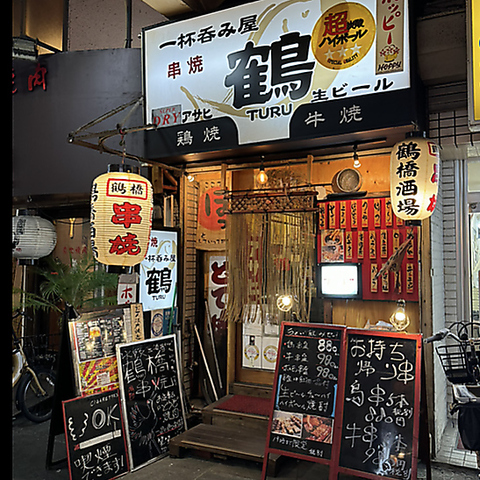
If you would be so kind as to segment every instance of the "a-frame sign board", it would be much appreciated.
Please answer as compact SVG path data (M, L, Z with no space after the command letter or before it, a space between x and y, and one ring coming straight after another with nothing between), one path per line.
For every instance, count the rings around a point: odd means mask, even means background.
M416 478L418 443L421 378L421 335L347 328L343 326L306 323L283 323L281 329L280 340L262 474L262 480L266 478L268 455L272 453L329 465L329 480L336 480L341 473L368 479L393 479Z

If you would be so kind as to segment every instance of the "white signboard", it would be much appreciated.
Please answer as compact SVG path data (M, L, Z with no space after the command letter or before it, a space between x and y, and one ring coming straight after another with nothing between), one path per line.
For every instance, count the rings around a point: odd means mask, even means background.
M142 303L144 311L148 311L160 309L169 309L176 306L177 290L178 241L176 231L152 230L150 238L149 246L145 260L140 265L140 302Z
M408 2L401 0L364 0L360 2L324 2L317 0L289 0L281 2L267 0L252 3L178 22L167 23L145 30L143 37L146 108L146 123L154 123L160 128L178 125L180 116L182 129L175 129L176 147L184 147L200 141L189 127L199 122L225 118L234 123L239 146L291 138L290 123L293 115L302 105L323 104L338 100L351 99L351 105L336 113L339 123L358 121L362 115L354 99L410 87L408 28ZM222 141L222 129L208 121L201 131L203 145ZM324 120L320 109L304 118L305 125L315 124L321 137Z

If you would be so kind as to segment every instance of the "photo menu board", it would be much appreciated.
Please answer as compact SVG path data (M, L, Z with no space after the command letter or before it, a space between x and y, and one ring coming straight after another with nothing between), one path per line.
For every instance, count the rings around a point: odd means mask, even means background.
M126 343L143 340L144 336L143 327L143 313L141 304L127 304L98 308L83 312L75 319L70 321L68 325L71 350L74 368L76 389L78 395L90 395L118 388L118 372L116 354L116 345Z
M329 460L332 454L333 432L334 426L344 327L338 327L329 325L298 323L283 323L282 327L276 375L274 405L269 431L269 448L290 452L295 455L312 457Z
M274 393L266 443L262 475L265 480L269 454L273 453L329 465L329 480L336 480L339 474L347 474L366 479L385 479L408 480L416 478L420 402L421 360L421 335L350 328L344 326L307 323L282 323L273 388Z

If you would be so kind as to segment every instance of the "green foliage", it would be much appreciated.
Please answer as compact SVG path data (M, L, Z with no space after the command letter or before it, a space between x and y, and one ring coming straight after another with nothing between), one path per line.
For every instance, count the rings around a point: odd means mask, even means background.
M99 291L107 293L116 288L118 281L118 275L106 273L102 266L90 255L86 255L78 259L70 259L70 264L65 264L52 256L47 257L45 267L38 267L37 272L45 279L40 285L40 295L23 292L27 307L47 309L62 310L59 305L60 300L76 309L116 303L116 294L110 297L103 294L98 296Z

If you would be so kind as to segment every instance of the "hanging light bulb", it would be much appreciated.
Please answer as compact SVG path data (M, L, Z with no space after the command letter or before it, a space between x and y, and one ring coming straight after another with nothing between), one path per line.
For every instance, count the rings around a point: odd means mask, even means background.
M354 168L358 168L361 167L361 162L360 164L359 158L357 152L357 144L354 144L353 149L353 156L354 162L353 164Z
M406 329L410 323L409 318L405 311L405 307L406 301L400 298L397 302L397 307L393 314L391 315L390 319L390 323L394 326L397 331L402 331Z
M286 294L282 294L284 295L280 295L277 299L277 306L280 310L284 312L288 312L292 307L294 301L292 295Z
M263 160L260 167L260 170L256 177L257 182L261 185L263 185L267 183L268 179L268 177L266 173L263 164Z

